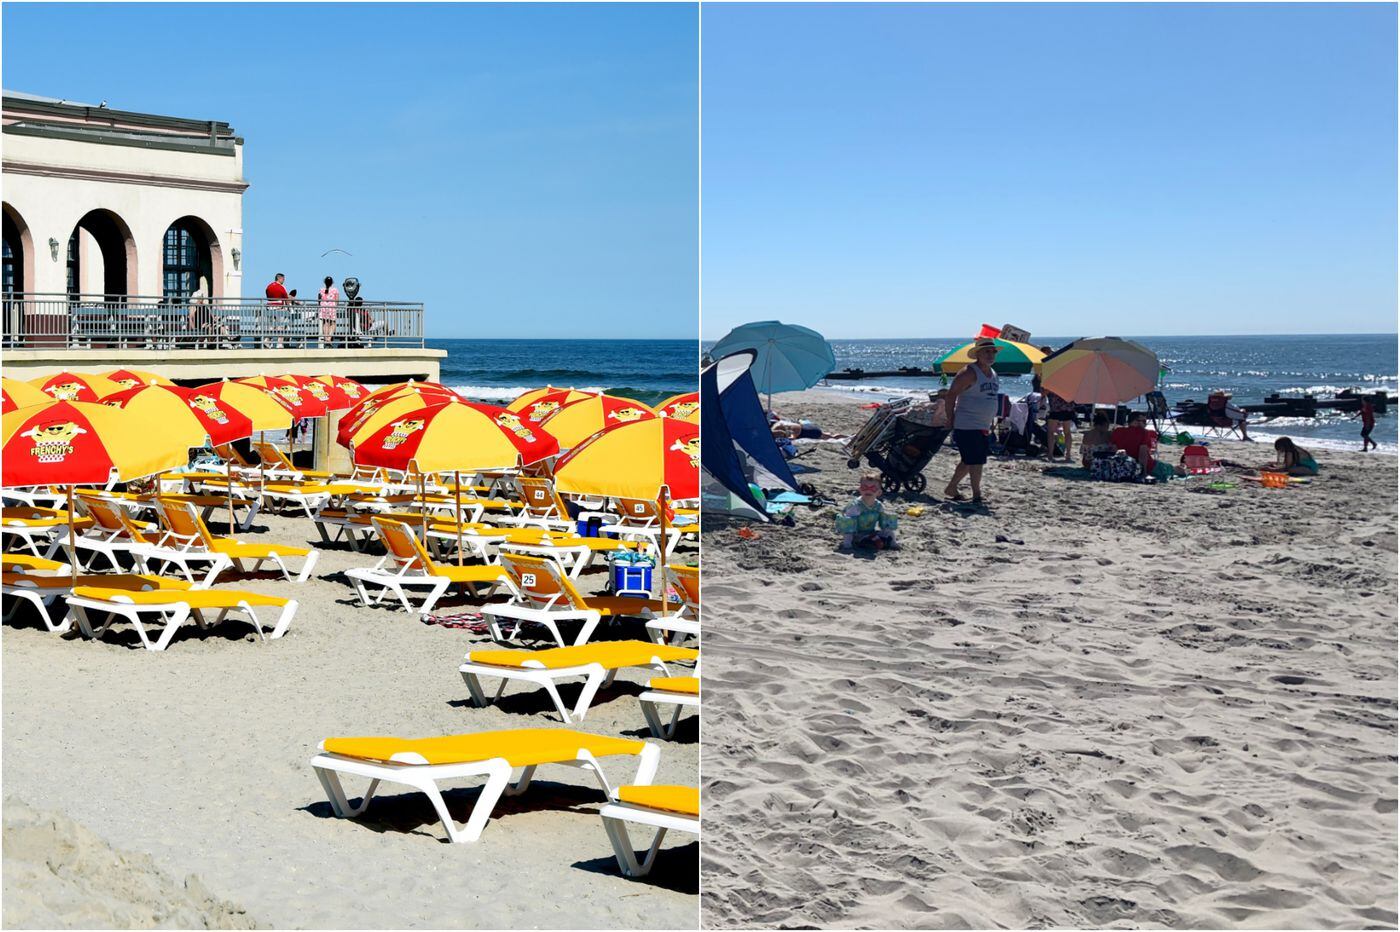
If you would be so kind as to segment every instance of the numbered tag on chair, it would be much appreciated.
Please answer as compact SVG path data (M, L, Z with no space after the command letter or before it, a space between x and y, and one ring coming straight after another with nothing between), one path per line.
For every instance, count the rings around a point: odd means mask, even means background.
M523 586L532 587L536 585L536 575L533 573L523 573L521 577Z

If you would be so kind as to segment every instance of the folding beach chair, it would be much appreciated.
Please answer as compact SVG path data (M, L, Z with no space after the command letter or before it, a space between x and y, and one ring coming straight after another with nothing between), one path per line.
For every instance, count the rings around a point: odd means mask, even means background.
M581 621L582 625L574 645L585 645L603 618L630 617L650 619L668 607L664 601L622 596L583 596L557 563L547 558L520 554L503 549L499 554L500 566L510 575L516 593L510 602L485 606L481 610L488 618L493 639L502 643L512 640L503 634L499 619L531 622L544 626L561 648L565 642L558 628L559 621ZM517 625L513 636L517 638L523 625Z
M671 610L645 622L649 634L656 643L668 643L679 644L688 636L698 638L700 634L700 571L698 566L667 564L665 572L675 590L682 597L678 609L674 603L667 603Z
M315 565L319 554L310 548L246 542L213 536L192 505L186 502L157 499L156 506L166 529L165 546L173 545L186 552L199 552L222 555L228 558L239 572L256 572L267 562L274 563L288 581L305 582ZM294 576L284 560L288 557L300 558L304 561L300 573Z
M619 786L614 801L603 807L600 813L622 874L634 878L644 876L651 871L658 851L668 831L681 831L700 835L700 797L698 788L676 785ZM628 822L654 829L655 834L645 856L639 861L632 845L627 827Z
M1183 451L1181 465L1189 475L1206 475L1222 472L1224 467L1218 462L1211 458L1208 448L1203 445L1188 445Z
M602 736L565 729L541 728L486 732L417 739L386 737L328 738L320 743L320 753L310 761L338 818L358 817L366 811L381 781L411 786L428 796L451 842L465 843L478 841L500 795L517 795L527 789L537 768L542 765L559 765L586 770L596 778L606 798L614 795L598 759L606 757L634 757L638 760L634 783L645 787L653 779L659 763L659 748L646 742ZM486 780L464 825L456 824L443 798L439 782L483 775ZM359 803L350 803L341 783L341 774L367 778L371 781Z
M464 663L459 667L475 705L481 707L500 697L509 681L518 680L543 688L552 700L564 723L582 721L599 689L610 684L621 669L646 668L662 676L670 676L666 662L698 660L698 650L640 641L611 641L535 651L515 650L468 651ZM572 710L565 705L557 689L557 681L583 677L585 682ZM494 697L488 698L481 684L481 677L493 677L501 680Z
M1159 391L1154 391L1144 394L1144 400L1147 406L1146 414L1154 429L1160 432L1162 423L1166 422L1170 428L1175 429L1175 415L1170 409L1163 393Z
M699 666L697 662L696 675L681 677L660 677L649 679L646 684L647 690L639 696L641 707L651 733L657 738L670 740L674 735L681 715L685 708L700 708L700 687ZM668 723L664 721L659 709L663 704L674 707Z
M663 546L661 539L661 518L658 502L642 499L622 499L617 500L618 522L601 527L601 533L623 539L644 541L662 564L671 558L679 542L686 537L699 538L698 510L673 508L674 519L667 522L667 536Z
M328 480L336 477L332 472L308 469L296 466L280 448L270 441L256 441L251 444L253 450L258 456L265 470L272 469L296 479L311 479Z
M99 638L119 619L132 623L145 649L156 651L165 650L180 625L192 619L201 626L212 626L221 622L231 613L239 613L248 619L263 642L283 636L299 606L295 600L229 589L130 591L113 588L99 576L85 585L74 588L68 602L70 612L76 615L80 629L86 638ZM278 612L269 634L255 611L258 607L275 608ZM162 626L159 636L153 640L147 630L147 624L157 623ZM104 613L108 618L100 625L93 625L90 612Z
M187 548L163 529L151 529L138 523L123 510L120 515L127 537L133 542L128 551L142 573L166 574L172 566L177 567L186 580L195 588L208 588L223 571L233 565L231 558L225 554ZM201 578L196 572L196 567L203 567ZM169 539L171 546L164 545Z
M574 526L566 504L558 494L552 481L546 478L522 476L517 476L514 481L524 507L514 518L515 523L562 531L572 531Z
M477 586L488 585L487 598L502 584L511 587L509 576L499 565L457 565L436 563L406 523L375 515L370 519L387 552L375 567L346 570L363 606L377 605L386 593L393 592L406 612L430 613L449 586L463 585L473 598L477 597ZM416 610L409 601L406 586L429 586L429 592L420 606ZM366 586L377 586L380 591L371 598Z

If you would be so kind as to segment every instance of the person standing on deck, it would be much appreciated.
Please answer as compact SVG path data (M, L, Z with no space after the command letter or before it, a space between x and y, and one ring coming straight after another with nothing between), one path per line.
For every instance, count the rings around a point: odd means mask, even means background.
M974 502L982 502L981 477L990 449L989 433L998 409L1000 383L993 367L998 350L996 342L988 337L976 340L972 352L973 362L957 374L944 399L948 421L952 424L953 436L961 458L945 491L945 497L957 501L964 500L957 488L964 477L969 477Z
M324 285L319 294L319 316L321 328L321 339L322 349L330 347L335 328L339 297L339 293L331 276L325 276Z

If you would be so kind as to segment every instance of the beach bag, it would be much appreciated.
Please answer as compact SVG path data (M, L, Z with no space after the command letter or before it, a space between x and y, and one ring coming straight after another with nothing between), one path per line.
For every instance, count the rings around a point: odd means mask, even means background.
M1141 479L1142 469L1139 463L1120 450L1112 456L1096 456L1091 463L1090 470L1091 479L1098 481L1117 482L1133 482Z

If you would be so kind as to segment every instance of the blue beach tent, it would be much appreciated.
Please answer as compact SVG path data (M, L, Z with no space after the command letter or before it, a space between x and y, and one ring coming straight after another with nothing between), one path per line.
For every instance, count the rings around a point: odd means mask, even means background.
M757 354L751 349L725 356L702 371L700 382L702 458L702 494L704 512L768 519L764 505L752 488L796 490L798 484L772 437L769 425L759 400L750 369Z

